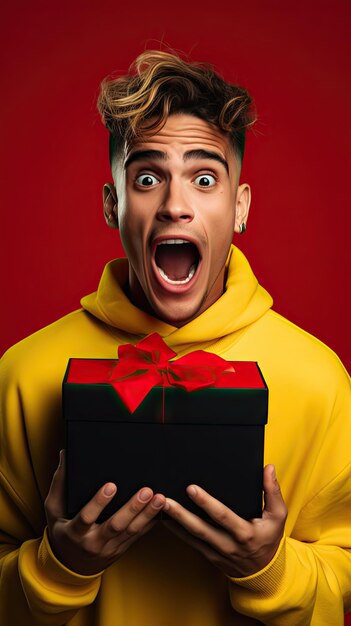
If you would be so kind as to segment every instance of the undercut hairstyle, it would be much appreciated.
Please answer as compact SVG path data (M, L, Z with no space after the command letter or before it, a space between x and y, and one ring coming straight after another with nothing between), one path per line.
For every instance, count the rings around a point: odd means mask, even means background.
M180 113L193 115L212 124L229 136L235 153L241 162L243 157L246 131L256 120L252 99L247 90L241 87L227 82L217 74L211 64L184 61L178 55L156 50L147 50L137 57L131 66L127 75L103 80L98 100L98 109L105 125L110 133L110 162L134 142L156 133L163 127L170 115Z

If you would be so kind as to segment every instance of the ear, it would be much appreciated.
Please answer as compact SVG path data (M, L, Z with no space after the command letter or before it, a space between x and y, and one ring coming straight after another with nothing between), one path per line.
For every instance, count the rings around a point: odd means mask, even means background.
M245 232L246 228L250 205L251 199L251 190L248 184L245 183L238 186L236 200L236 209L235 218L234 233L240 233Z
M118 228L117 200L116 190L112 183L105 183L103 187L103 208L105 220L108 226L112 228Z

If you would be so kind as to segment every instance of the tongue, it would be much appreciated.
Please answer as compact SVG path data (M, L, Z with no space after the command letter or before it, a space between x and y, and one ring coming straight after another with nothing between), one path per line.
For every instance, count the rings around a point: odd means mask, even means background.
M196 246L190 243L184 244L163 244L157 246L155 259L157 264L171 280L182 280L188 277L192 265L198 261L198 252Z

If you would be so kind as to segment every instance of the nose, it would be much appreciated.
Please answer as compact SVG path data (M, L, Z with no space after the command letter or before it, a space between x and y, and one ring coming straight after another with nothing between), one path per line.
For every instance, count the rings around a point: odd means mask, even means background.
M171 180L168 185L162 203L157 212L157 219L164 222L189 222L193 220L194 216L194 212L184 189L183 189L179 180Z

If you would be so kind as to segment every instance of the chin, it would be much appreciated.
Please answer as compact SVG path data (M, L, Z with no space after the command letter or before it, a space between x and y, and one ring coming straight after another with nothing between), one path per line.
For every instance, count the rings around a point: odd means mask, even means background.
M154 309L154 314L157 318L166 323L173 326L178 327L182 327L195 318L202 312L197 308L189 310L188 308L185 309L179 306L179 304L173 309L171 305L167 310L160 310Z

